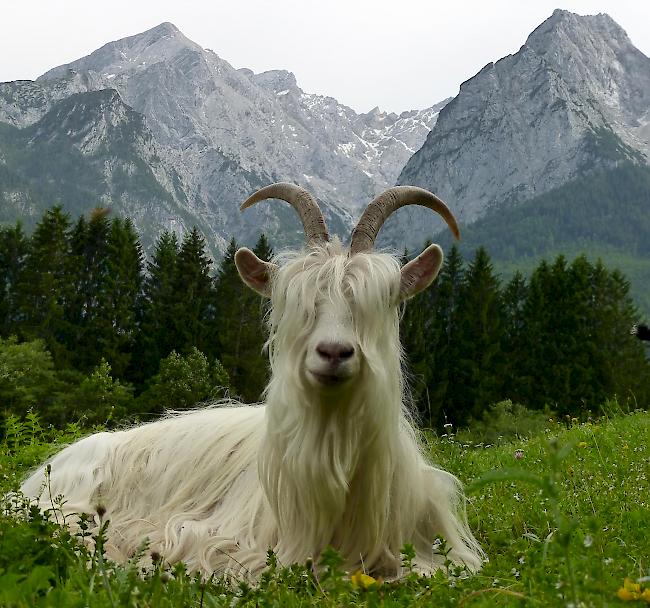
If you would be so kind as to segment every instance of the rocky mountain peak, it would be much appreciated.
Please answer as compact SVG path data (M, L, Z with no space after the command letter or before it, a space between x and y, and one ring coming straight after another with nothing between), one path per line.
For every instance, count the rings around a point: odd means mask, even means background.
M271 70L257 74L253 74L252 78L255 83L275 93L292 90L297 88L297 83L295 75L291 72L284 70Z
M110 149L118 154L120 133L139 133L134 142L132 164L139 167L139 159L158 159L152 178L158 183L159 199L182 210L174 229L195 224L202 226L214 253L234 234L242 244L253 244L263 229L280 245L287 240L295 244L302 243L302 233L296 226L295 235L285 231L285 209L281 206L262 206L242 215L237 207L252 191L273 181L289 181L305 186L321 200L331 232L347 236L352 222L351 214L382 190L393 185L400 170L418 148L437 119L440 104L401 116L376 109L362 115L331 97L307 93L299 87L295 75L287 70L272 70L257 74L245 68L237 70L215 53L188 40L172 23L163 23L144 32L107 44L82 59L50 70L35 82L0 86L0 120L20 128L38 123L43 142L61 137L89 159ZM148 205L146 192L129 193L144 209ZM57 133L57 125L71 125L75 128ZM113 184L119 173L109 172ZM126 167L127 173L135 175L133 167ZM58 104L70 96L70 103Z
M644 162L650 157L650 59L633 46L623 29L607 15L582 16L558 9L532 33L518 52L487 65L461 86L459 95L445 107L422 148L409 160L397 181L432 189L448 202L463 222L470 223L482 216L488 208L521 202L544 193L592 169L611 166L620 160ZM421 233L415 237L421 242L427 235Z
M76 72L93 72L106 78L110 78L123 72L146 68L157 63L171 60L186 50L203 52L202 48L184 36L173 24L166 22L144 32L109 43L85 57L64 66L60 66L49 71L42 75L38 80L51 80L63 77L67 69Z
M564 47L564 50L578 50L584 52L589 52L604 48L619 50L634 48L625 30L608 15L604 13L584 16L560 9L556 9L551 16L536 28L527 38L525 46L530 48L543 55L552 55L557 52L558 47Z

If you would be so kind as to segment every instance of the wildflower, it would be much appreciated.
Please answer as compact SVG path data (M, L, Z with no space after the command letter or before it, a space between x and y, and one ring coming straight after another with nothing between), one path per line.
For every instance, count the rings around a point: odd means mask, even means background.
M382 581L374 578L360 571L357 571L352 575L350 579L353 586L358 588L367 589L373 586L380 586Z
M591 535L586 535L583 542L584 546L587 548L591 547L593 543L593 539Z
M514 458L518 460L523 458L524 454L524 451L521 449L516 449L514 453Z
M571 423L574 424L578 423L578 418L574 417L571 418Z
M641 591L641 587L638 583L634 583L631 579L625 578L623 585L617 592L617 596L621 599L625 601L630 601L635 600L642 599Z
M587 443L583 441L579 442L576 446L582 449L586 448L587 447Z

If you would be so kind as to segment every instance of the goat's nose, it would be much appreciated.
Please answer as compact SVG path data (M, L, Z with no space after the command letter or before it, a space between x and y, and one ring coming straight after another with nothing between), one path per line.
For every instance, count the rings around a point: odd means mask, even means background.
M355 349L352 344L343 342L320 342L316 347L316 351L320 357L331 365L337 365L341 362L349 359L354 355Z

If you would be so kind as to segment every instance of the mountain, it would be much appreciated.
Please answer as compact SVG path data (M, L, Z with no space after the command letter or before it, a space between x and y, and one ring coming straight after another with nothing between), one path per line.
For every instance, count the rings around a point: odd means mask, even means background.
M418 185L435 191L447 201L464 224L471 224L492 208L502 208L523 203L597 170L616 167L621 161L646 166L650 149L650 60L632 44L623 29L607 15L581 16L557 9L553 15L532 32L519 51L485 67L472 78L462 84L458 96L444 107L435 126L418 152L411 157L398 178L398 183ZM390 223L386 237L409 233L411 246L417 246L431 235L431 230L418 229L424 224L420 213L409 210Z
M543 259L550 260L561 254L570 259L584 254L593 261L601 259L608 268L621 270L630 282L632 295L646 321L650 320L650 167L622 161L617 167L599 169L577 178L519 205L505 205L490 209L479 219L462 230L461 253L469 260L479 246L485 247L503 278L508 279L516 270L529 274ZM452 244L452 236L444 232L436 239L447 250Z
M137 226L149 241L165 227L181 232L195 224L203 230L214 253L222 250L232 234L242 243L253 243L263 228L277 245L303 242L298 221L285 205L263 205L241 215L237 207L252 191L273 181L286 180L301 184L319 196L331 231L347 238L360 207L380 191L392 185L409 157L421 146L445 101L423 110L393 114L375 110L361 115L330 97L303 93L291 72L279 70L256 74L246 69L235 69L213 52L190 41L172 24L166 22L146 32L110 43L83 58L49 71L36 80L0 84L0 125L5 139L11 139L11 154L0 152L5 182L0 181L0 197L7 203L3 219L21 212L36 218L41 209L59 200L77 211L83 198L90 207L100 204L134 216ZM20 159L50 158L53 141L59 146L59 163L93 168L92 187L87 188L57 168L58 186L51 179L39 184L30 178L31 168L20 165ZM109 96L115 113L129 115L128 146L123 134L100 127L97 121L103 111L94 106L97 92ZM142 174L120 182L120 192L113 187L112 166L126 163L138 168ZM81 133L102 133L103 143L100 147L83 143ZM51 113L73 112L68 118L76 127L71 131ZM32 134L43 128L48 124L49 136L35 138ZM142 188L146 165L151 196ZM128 159L119 157L128 147Z
M183 214L183 193L173 185L177 176L161 163L155 144L142 116L123 103L115 90L102 90L73 94L49 105L49 109L35 122L23 128L0 122L0 201L0 220L7 222L29 218L38 219L44 207L61 202L75 217L96 206L109 206L122 215L128 215L141 225L146 223L173 226ZM153 235L145 234L145 245L150 245ZM44 99L39 94L31 99ZM28 85L33 93L39 90ZM201 221L201 228L209 228Z

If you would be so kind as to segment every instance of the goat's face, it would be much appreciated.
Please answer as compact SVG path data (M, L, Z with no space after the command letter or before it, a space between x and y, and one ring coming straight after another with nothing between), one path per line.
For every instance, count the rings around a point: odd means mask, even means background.
M306 344L303 362L303 377L308 384L321 388L334 389L343 387L356 377L361 369L361 359L359 346L354 329L354 322L348 302L337 302L321 295L316 300L314 326Z
M402 268L393 256L376 253L352 254L336 240L322 246L310 248L306 254L295 254L282 260L279 266L261 261L247 249L240 250L235 259L243 280L256 291L271 298L269 321L271 336L269 341L272 361L282 361L291 368L304 386L320 391L327 395L351 390L360 375L384 368L382 361L389 357L399 358L398 333L398 310L400 302L429 284L439 269L443 256L435 245L422 261L422 256Z
M281 182L263 188L252 195L240 206L243 210L263 200L277 198L290 203L300 216L308 241L307 253L290 256L285 264L278 265L260 260L254 253L244 247L235 254L235 263L244 282L259 293L271 298L269 349L274 376L288 382L298 377L303 384L324 391L340 390L355 384L353 380L367 369L378 378L399 374L398 304L428 286L438 273L442 262L442 250L436 245L430 245L416 258L401 268L393 256L373 252L375 238L383 223L391 213L406 205L418 204L440 214L458 239L459 233L455 218L444 202L432 193L417 187L397 186L376 197L366 208L353 232L349 248L344 248L338 239L330 240L323 216L315 199L305 190L293 184Z

